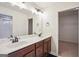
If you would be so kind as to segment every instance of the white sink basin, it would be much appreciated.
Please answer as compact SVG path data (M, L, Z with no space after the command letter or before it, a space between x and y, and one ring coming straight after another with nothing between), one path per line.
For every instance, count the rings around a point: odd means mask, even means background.
M28 43L25 41L20 41L22 42L18 42L12 43L6 46L9 48L14 48L19 47Z

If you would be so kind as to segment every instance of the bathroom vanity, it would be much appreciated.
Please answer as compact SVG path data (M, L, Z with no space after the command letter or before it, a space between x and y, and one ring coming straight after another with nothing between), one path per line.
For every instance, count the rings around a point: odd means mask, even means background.
M47 56L47 55L51 50L51 37L49 37L43 40L33 44L25 47L14 52L8 54L9 57L38 57Z
M47 54L51 52L51 35L47 35L49 36L39 37L33 37L31 38L30 36L30 40L28 37L26 40L24 38L25 41L22 40L20 43L20 41L16 43L10 43L3 45L3 48L0 48L0 57L1 55L5 57L5 56L12 57L43 57L47 56Z

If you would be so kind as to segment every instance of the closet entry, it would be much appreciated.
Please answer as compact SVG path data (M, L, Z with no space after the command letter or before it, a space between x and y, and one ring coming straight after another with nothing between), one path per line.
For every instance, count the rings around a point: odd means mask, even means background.
M78 56L78 10L71 9L69 10L64 11L60 12L59 13L59 54L60 56L69 57L73 57Z

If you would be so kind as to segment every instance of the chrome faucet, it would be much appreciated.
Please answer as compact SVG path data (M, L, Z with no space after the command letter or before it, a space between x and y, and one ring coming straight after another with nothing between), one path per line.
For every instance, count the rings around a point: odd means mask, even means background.
M42 34L43 33L39 33L38 36L40 37Z
M18 42L18 37L16 35L15 37L12 35L10 35L10 41L12 41L12 43Z

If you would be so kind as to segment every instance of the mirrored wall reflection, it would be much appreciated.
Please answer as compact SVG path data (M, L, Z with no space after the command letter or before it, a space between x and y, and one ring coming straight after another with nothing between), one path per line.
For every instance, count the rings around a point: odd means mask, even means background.
M8 38L12 33L12 16L4 15L5 14L0 14L0 39L4 38Z
M37 14L34 13L33 16L33 33L38 35L39 34L43 32L43 23L41 15L39 13Z

